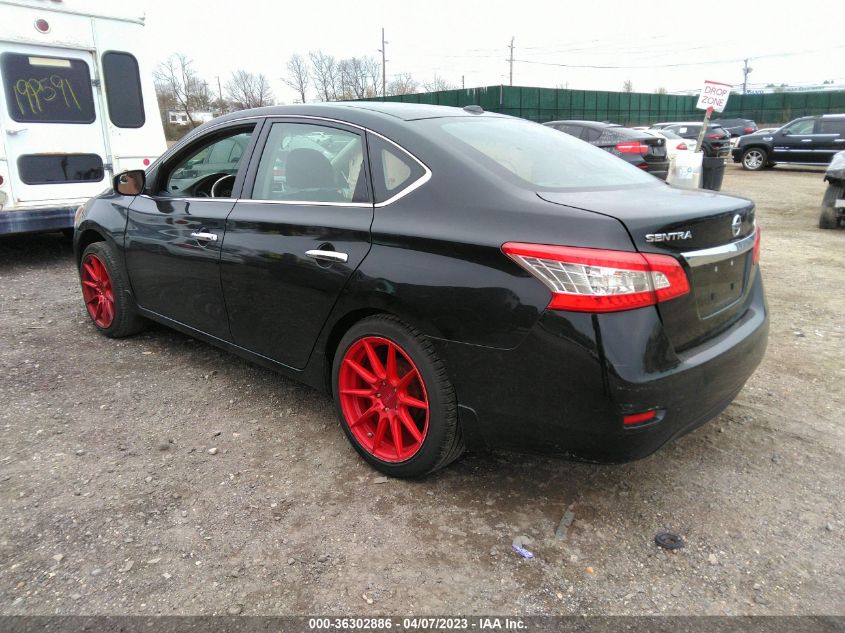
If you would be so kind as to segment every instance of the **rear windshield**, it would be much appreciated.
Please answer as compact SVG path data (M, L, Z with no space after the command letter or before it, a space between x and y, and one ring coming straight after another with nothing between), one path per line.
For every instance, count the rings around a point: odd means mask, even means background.
M17 122L66 123L92 123L95 119L95 114L89 67L83 60L64 58L4 53L0 58L0 69L10 117Z
M518 119L504 118L442 118L424 122L436 129L443 147L455 148L491 171L521 186L534 190L558 190L588 188L603 188L656 183L654 178L603 150L546 126Z

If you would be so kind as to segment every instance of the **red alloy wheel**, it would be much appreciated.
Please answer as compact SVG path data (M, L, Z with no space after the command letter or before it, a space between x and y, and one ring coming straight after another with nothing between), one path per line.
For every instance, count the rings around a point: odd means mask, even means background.
M393 463L406 461L419 452L426 438L429 422L429 402L424 382L418 369L405 351L394 342L382 337L368 336L355 341L347 350L339 369L338 385L341 410L350 431L361 447L379 460Z
M112 324L115 315L114 304L114 297L111 280L105 266L100 259L93 254L89 254L83 260L81 273L82 291L88 313L97 326L106 329Z

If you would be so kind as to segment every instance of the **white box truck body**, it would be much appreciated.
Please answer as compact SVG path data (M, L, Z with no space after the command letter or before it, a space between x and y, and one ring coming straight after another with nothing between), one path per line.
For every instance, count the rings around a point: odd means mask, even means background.
M128 169L143 169L166 150L166 145L152 78L153 68L145 52L143 18L117 12L109 3L86 0L0 0L0 234L72 229L74 212L81 203L110 186L114 175Z

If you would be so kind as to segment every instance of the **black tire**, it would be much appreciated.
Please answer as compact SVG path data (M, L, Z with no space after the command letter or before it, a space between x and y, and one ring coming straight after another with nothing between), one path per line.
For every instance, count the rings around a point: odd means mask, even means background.
M442 361L438 357L431 342L418 331L391 315L379 315L364 319L351 327L341 340L335 353L332 370L332 386L337 416L348 439L359 454L376 469L389 476L400 478L417 478L431 473L446 466L461 456L465 449L457 413L457 402L454 390ZM371 336L384 338L399 346L416 365L428 395L429 411L428 431L418 451L406 461L398 462L382 461L362 446L352 433L341 406L339 390L339 380L341 365L350 347L359 340Z
M765 149L758 147L753 147L747 149L743 152L741 162L744 169L751 171L758 171L767 167L769 161L767 152Z
M102 333L111 338L121 338L135 334L143 329L146 321L138 314L134 300L130 291L129 283L118 260L114 247L106 242L102 241L91 244L84 250L80 262L85 262L89 255L97 258L104 266L108 274L111 284L114 301L114 316L107 328L97 323L87 310L94 326Z
M845 186L829 183L824 195L823 199L821 212L819 220L819 229L834 229L841 223L835 205L836 200L844 198L843 192Z

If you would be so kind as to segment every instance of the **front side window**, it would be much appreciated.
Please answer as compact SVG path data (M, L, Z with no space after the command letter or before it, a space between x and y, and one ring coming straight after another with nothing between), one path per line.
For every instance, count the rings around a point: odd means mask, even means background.
M808 135L813 133L815 119L805 119L794 122L783 129L783 133L789 135Z
M212 197L211 187L214 183L225 176L230 176L229 190L239 169L241 160L249 144L253 129L253 125L246 129L240 128L215 135L209 140L198 142L169 169L165 181L166 193L173 196L198 197ZM216 190L213 195L220 198Z
M0 58L0 68L9 116L16 122L89 124L95 120L95 111L89 67L83 60L64 58L4 53Z
M442 147L453 148L498 176L506 178L518 186L533 190L551 190L593 188L609 188L623 186L656 184L654 178L608 152L541 125L517 119L491 117L487 118L460 118L433 119L419 122L431 128L428 132L438 138Z
M115 126L123 128L138 128L144 126L145 118L138 61L130 53L116 52L107 52L102 57L104 85L107 101L110 120Z
M262 200L308 202L357 203L370 201L364 173L364 161L363 142L360 135L351 131L314 124L281 122L272 124L258 165L252 198Z

